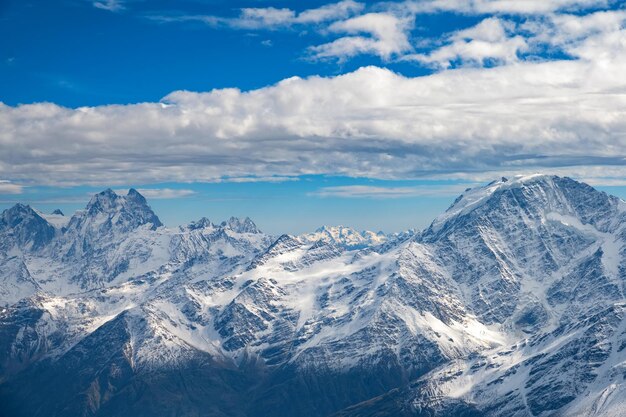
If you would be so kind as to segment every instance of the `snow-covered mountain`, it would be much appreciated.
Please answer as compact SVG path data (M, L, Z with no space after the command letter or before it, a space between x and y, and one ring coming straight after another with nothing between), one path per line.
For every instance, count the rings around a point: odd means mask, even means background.
M349 249L360 249L381 244L387 241L387 236L382 232L362 231L360 232L352 228L341 226L324 226L319 228L312 233L304 234L299 237L304 241L313 242L322 241L326 243L331 243Z
M626 256L626 206L622 201L569 178L532 176L499 180L464 193L424 231L388 236L341 227L324 227L308 235L271 237L259 231L250 218L214 223L205 218L180 228L165 228L140 194L132 189L125 197L108 190L95 196L86 207L68 220L60 213L47 216L20 204L1 214L0 237L0 399L5 415L28 416L120 415L309 416L343 415L488 416L624 415L626 366Z

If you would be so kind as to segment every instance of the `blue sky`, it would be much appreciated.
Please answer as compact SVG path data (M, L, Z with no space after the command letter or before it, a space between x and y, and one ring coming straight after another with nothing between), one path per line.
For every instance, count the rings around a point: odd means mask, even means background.
M122 190L132 186L144 190L153 207L169 226L206 216L217 221L232 215L249 216L270 233L303 232L324 224L343 224L361 228L392 231L424 227L464 189L506 175L545 172L572 176L622 197L626 196L626 78L626 12L622 2L587 0L530 0L519 2L500 0L432 0L391 2L235 1L205 0L178 1L106 0L15 1L0 1L0 147L0 209L21 200L47 211L59 206L68 213L85 205L90 193L109 187Z
M9 1L2 2L0 34L4 40L2 47L2 102L10 105L46 101L72 107L156 101L176 90L207 91L216 88L235 87L245 90L260 88L292 76L332 75L350 72L364 65L383 65L407 75L428 74L428 69L407 63L385 62L374 56L361 56L339 64L335 62L313 62L306 59L305 48L328 38L306 27L259 30L224 30L199 22L167 23L157 20L158 17L186 15L208 15L235 17L241 8L252 7L293 8L300 11L318 7L328 3L316 1L201 1L123 1L111 3L124 8L111 10L95 7L96 1L77 0L43 1ZM424 25L416 34L426 31L428 36L437 36L458 26L475 24L479 17L446 13L425 16L419 20Z
M367 179L341 178L328 178L320 176L305 176L292 181L233 183L201 183L181 184L173 183L149 184L147 189L139 188L140 192L147 197L152 207L166 225L171 226L192 221L204 216L217 223L232 216L253 218L262 230L276 234L288 232L295 233L311 231L324 224L347 224L364 229L379 231L383 223L388 231L398 231L426 226L438 214L445 209L466 184L454 185L448 181L379 181ZM68 188L46 187L26 188L18 198L45 212L51 212L59 207L66 215L85 206L91 194L100 191L101 187L80 186ZM388 189L393 194L382 197L377 194L378 187ZM359 193L365 197L349 197L355 186L360 186ZM1 203L4 208L10 206L14 198L9 197ZM119 187L113 190L124 195L127 190ZM367 194L373 187L374 193ZM149 190L158 190L154 194Z

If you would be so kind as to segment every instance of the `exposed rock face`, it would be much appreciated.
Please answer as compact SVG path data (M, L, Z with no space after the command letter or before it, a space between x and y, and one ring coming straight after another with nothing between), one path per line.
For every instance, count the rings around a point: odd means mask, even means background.
M55 228L51 225L29 206L21 204L17 204L13 207L4 211L0 217L0 252L8 252L12 249L16 249L27 252L40 250L48 244L55 236Z
M123 197L109 190L94 196L85 210L54 224L25 205L3 212L0 225L0 393L3 414L19 416L207 415L212 416L382 416L617 416L624 412L626 367L626 256L626 210L622 201L565 177L533 176L498 181L465 193L424 232L388 236L340 227L324 227L309 235L272 237L260 232L249 218L213 223L205 218L184 227L168 230L134 189Z

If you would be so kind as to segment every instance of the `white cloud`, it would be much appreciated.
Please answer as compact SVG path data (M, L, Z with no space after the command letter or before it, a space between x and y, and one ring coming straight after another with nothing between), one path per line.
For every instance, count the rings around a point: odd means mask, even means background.
M616 0L413 0L399 2L375 2L368 5L351 0L345 0L298 12L289 8L264 7L260 8L243 8L237 17L209 15L182 15L170 14L149 17L155 20L170 22L200 21L217 28L256 30L282 30L296 27L307 31L311 29L321 34L335 36L333 40L317 45L311 45L306 50L311 60L337 59L340 63L360 55L375 55L386 61L396 60L419 62L427 66L445 69L454 66L487 66L511 64L523 58L537 59L546 48L566 53L587 37L622 29L624 10L606 10L616 4ZM473 28L457 31L441 38L421 39L417 42L413 39L416 19L419 23L426 14L435 14L449 12L488 17ZM428 46L427 50L418 52L420 44Z
M530 38L531 42L538 43L544 43L574 56L597 62L601 60L611 60L624 51L623 30L626 25L626 11L603 11L581 16L564 14L549 16L537 22L528 22L524 27L535 35Z
M235 28L252 29L262 29L273 28L281 26L286 26L306 24L316 24L348 18L350 16L363 10L364 6L363 4L350 0L345 0L337 3L333 3L322 6L318 8L305 10L299 13L287 8L283 8L279 9L271 7L265 8L245 8L241 10L240 16L234 19L229 19L224 22Z
M152 199L174 199L187 197L196 194L196 192L192 190L188 189L157 188L156 188L140 188L136 190L145 197ZM129 189L117 189L114 190L117 194L124 195L128 193Z
M585 10L606 7L615 1L605 0L416 0L411 0L391 6L395 9L406 12L416 13L456 12L470 14L496 14L498 13L532 15L559 11L578 10Z
M338 20L347 18L362 11L365 6L361 3L349 0L345 0L337 3L325 5L315 9L305 10L297 15L296 22L301 24L314 23L318 23Z
M593 60L598 65L611 66L615 60L624 59L626 52L626 30L621 30L612 32L595 35L590 37L583 42L569 49L569 52L578 57L589 60Z
M485 19L475 26L473 27L455 32L452 37L453 40L472 40L476 39L488 42L498 42L507 37L507 32L511 30L511 25L498 18L492 17Z
M414 54L405 56L402 60L413 60L443 68L449 68L454 63L476 65L484 65L491 62L499 64L508 64L518 61L518 53L526 51L528 47L526 40L522 37L513 35L515 25L495 17L485 19L475 26L470 28L452 33L448 38L448 43L425 54Z
M593 186L614 187L626 187L626 178L622 177L623 178L610 178L602 177L600 178L581 178L580 180L588 184Z
M513 170L504 168L496 171L489 171L457 173L446 173L433 175L431 179L438 180L471 182L479 184L491 181L501 176L509 178L521 175L530 175L539 173L543 174L563 176L568 176L593 186L600 186L611 187L626 186L626 164L620 165L587 165L556 167L542 167L540 171L529 167L522 167Z
M318 8L305 10L299 13L289 8L276 8L272 7L258 8L243 8L237 17L232 18L210 15L157 15L149 16L150 19L165 22L176 22L199 21L215 27L228 27L234 29L259 30L270 30L290 27L296 25L315 25L345 19L363 10L364 4L350 0L344 0L339 2L325 5Z
M299 181L299 177L277 176L264 176L260 177L256 176L246 176L244 177L233 177L221 178L212 182L229 183L254 183L258 182L275 183L286 182Z
M285 8L277 9L279 8L268 7L270 8L248 8L242 9L239 17L227 21L231 26L240 28L251 29L274 27L292 24L296 18L296 13L292 10Z
M590 14L580 16L576 15L564 14L551 15L549 19L553 25L552 30L542 31L539 36L543 35L549 37L544 41L556 44L567 44L576 41L580 41L592 35L602 33L618 31L623 28L626 21L626 10L619 11L602 11Z
M428 40L423 43L431 49L425 52L406 55L399 59L406 61L416 61L439 68L445 69L454 66L480 66L512 64L529 58L539 61L544 51L559 52L596 61L603 58L606 53L612 53L611 41L621 50L619 43L620 31L624 28L626 21L626 11L615 10L613 11L602 11L581 15L548 13L544 15L527 17L523 23L519 24L509 19L500 17L488 17L473 27L453 32L445 36L443 41ZM594 39L598 40L598 44L594 43Z
M470 186L467 184L455 184L451 185L422 186L408 187L396 187L374 186L360 185L338 186L325 187L309 194L310 196L323 197L348 198L368 198L381 199L402 198L424 196L449 195L456 195Z
M403 178L459 172L508 171L589 165L608 167L626 165L626 30L592 36L576 45L581 59L538 63L524 62L490 69L466 68L416 78L403 77L383 68L368 67L337 77L290 78L270 87L244 92L231 88L202 93L179 91L169 95L161 102L68 109L49 103L16 106L0 105L0 176L20 184L117 184L183 181L213 181L228 177L288 177L313 174L329 174L383 178Z
M326 197L357 198L391 198L410 197L415 195L416 190L410 187L384 187L374 186L353 185L349 186L340 186L326 187L310 194L311 196Z
M116 12L120 11L125 10L125 7L122 0L105 0L103 1L95 1L92 3L94 7L105 10L107 10L112 12Z
M24 187L18 184L16 184L6 180L0 180L0 194L21 194L23 193L23 189Z
M363 54L370 54L379 56L385 60L412 49L407 35L412 23L412 19L402 18L387 13L370 13L346 20L333 23L328 29L330 32L353 35L339 38L331 42L308 48L314 59L335 58L344 59Z

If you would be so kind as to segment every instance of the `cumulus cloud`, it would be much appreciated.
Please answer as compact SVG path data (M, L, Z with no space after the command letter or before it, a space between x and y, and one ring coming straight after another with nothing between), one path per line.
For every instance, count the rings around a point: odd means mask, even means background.
M325 31L340 38L309 49L312 57L345 59L360 54L374 54L386 60L401 56L440 68L467 67L411 79L374 66L336 77L289 78L273 86L247 92L229 88L203 93L176 91L159 102L69 109L51 103L11 106L0 104L0 176L23 184L101 184L154 183L170 181L284 181L313 173L383 178L407 178L496 171L515 172L531 168L570 171L576 166L622 167L626 156L626 79L626 10L592 12L586 15L555 13L527 17L523 23L501 16L485 18L477 25L448 34L431 52L413 53L408 34L413 23L411 16L386 11L346 17L363 7L360 3L345 1L297 13L287 9L245 9L240 17L254 25L268 26L336 20ZM521 60L519 55L550 47L570 55L572 60L541 62ZM507 2L502 1L476 1L467 3L476 11L489 7L504 13ZM551 11L567 9L580 3L587 7L598 6L598 2L547 1ZM0 189L21 190L20 186L0 181ZM490 69L474 68L493 63L512 64ZM453 6L461 3L438 1L420 3Z
M403 178L459 172L505 171L586 165L623 166L626 153L626 30L619 30L578 43L581 59L538 63L528 62L488 69L466 68L419 77L406 77L378 67L366 67L338 77L289 78L273 86L247 92L226 88L205 93L178 91L166 96L162 102L103 106L72 109L49 103L9 106L0 104L0 177L22 184L117 184L183 181L213 181L228 177L289 177L312 174L328 174L382 178Z

